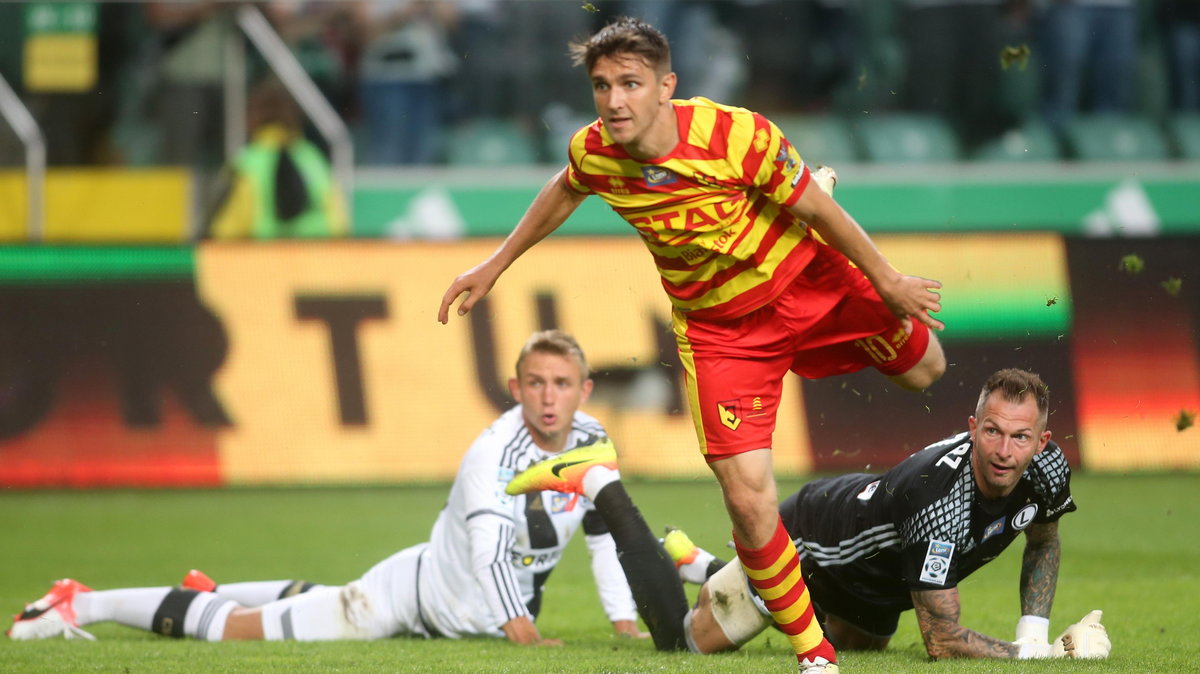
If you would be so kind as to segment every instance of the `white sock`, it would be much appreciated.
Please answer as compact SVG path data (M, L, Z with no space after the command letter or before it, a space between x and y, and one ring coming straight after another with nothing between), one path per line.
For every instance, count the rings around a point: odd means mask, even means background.
M225 598L232 600L245 607L259 607L276 600L319 586L306 584L299 581L287 580L276 580L272 581L257 581L220 584L214 589L215 593Z
M207 641L219 641L223 638L226 622L229 615L238 605L234 602L213 593L202 592L197 594L187 609L183 629L184 635Z
M588 498L594 500L602 488L615 481L620 480L620 474L618 470L602 465L597 465L590 468L584 475L582 481L582 487L584 495Z
M150 630L153 616L165 596L173 588L165 587L155 587L83 592L76 594L74 604L78 622L81 626L97 622L110 621L145 630Z
M216 641L222 638L227 617L238 604L216 594L168 587L136 588L78 593L74 601L78 624L83 625L104 621L110 621L148 631L160 630L168 636L190 636L209 641ZM177 626L182 617L182 629Z
M697 547L698 553L695 560L691 562L678 567L679 574L682 580L699 585L707 581L709 564L715 559L714 555L701 548Z

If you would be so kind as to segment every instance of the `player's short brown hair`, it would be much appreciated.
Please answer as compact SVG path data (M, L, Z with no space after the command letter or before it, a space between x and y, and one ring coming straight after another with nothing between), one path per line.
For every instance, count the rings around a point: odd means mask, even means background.
M988 398L994 392L998 392L1003 400L1013 403L1021 403L1028 395L1033 397L1039 413L1039 422L1043 431L1047 426L1049 410L1049 387L1036 373L1016 368L1006 368L993 373L982 387L976 408L976 418L982 417L983 409Z
M573 41L568 45L573 65L584 65L589 74L598 59L620 55L631 55L641 59L660 76L671 71L671 54L668 40L659 30L645 21L629 17L619 17L611 22L589 37Z
M564 331L553 329L533 333L521 350L516 363L515 372L520 378L520 367L529 354L536 352L556 355L573 358L577 361L580 367L582 379L586 381L590 376L590 369L584 352L574 337Z

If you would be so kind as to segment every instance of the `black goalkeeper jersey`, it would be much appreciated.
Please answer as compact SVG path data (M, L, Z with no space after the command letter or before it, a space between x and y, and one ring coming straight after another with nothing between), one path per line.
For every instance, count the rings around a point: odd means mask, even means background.
M971 459L972 440L966 431L918 451L884 474L851 474L813 481L780 505L781 516L802 557L806 574L818 565L824 577L865 602L902 610L911 608L911 590L948 589L997 556L1031 523L1049 523L1076 509L1069 490L1070 469L1059 447L1051 441L1033 460L1009 497L991 502L980 497L973 475Z

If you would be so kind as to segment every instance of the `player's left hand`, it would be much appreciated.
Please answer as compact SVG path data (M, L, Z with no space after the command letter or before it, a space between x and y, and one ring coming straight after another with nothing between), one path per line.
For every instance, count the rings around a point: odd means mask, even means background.
M1052 657L1067 658L1089 658L1100 659L1105 658L1110 654L1111 644L1106 629L1101 623L1102 610L1094 610L1085 616L1081 621L1070 626L1056 639L1052 646Z
M640 639L646 639L650 637L650 634L639 629L638 624L635 620L617 620L612 622L615 633L618 637Z
M941 311L940 295L934 291L941 288L942 284L935 280L915 276L901 275L887 287L876 286L882 299L895 316L907 321L911 316L932 329L941 330L945 328L944 323L931 316L929 312L937 312ZM905 326L911 333L911 325Z

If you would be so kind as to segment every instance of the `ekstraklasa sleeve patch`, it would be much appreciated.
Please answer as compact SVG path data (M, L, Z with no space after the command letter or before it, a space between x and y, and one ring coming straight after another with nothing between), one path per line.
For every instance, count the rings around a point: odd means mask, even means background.
M955 545L953 543L935 540L931 540L926 555L919 580L923 582L942 585L946 582Z

